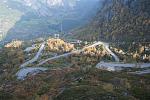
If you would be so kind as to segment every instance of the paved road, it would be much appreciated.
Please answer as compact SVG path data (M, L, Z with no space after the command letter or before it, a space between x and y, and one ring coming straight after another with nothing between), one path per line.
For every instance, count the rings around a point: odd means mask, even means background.
M40 71L44 71L47 70L47 69L39 67L33 68L23 68L25 67L29 64L30 64L38 60L38 59L41 54L41 53L43 50L45 46L45 42L44 41L41 45L41 46L39 50L33 59L30 60L26 62L20 66L22 68L17 72L16 76L17 74L17 78L23 80L29 73L33 73L31 74L35 73L35 74ZM101 42L97 42L80 50L76 50L71 52L60 55L50 58L47 59L39 63L37 66L40 66L49 61L57 59L62 57L66 57L75 53L79 53L83 51L88 48L97 46L98 45L103 45L109 54L110 54L114 57L117 62L119 61L119 59L109 48L109 44L107 43Z
M141 75L145 74L149 74L150 73L150 69L146 69L148 70L139 71L131 72L128 73L132 74Z
M115 61L118 62L120 61L118 56L112 52L109 48L109 43L107 43L99 41L100 42L97 42L90 46L87 46L89 47L87 48L92 47L99 45L103 45L107 52L114 57Z
M41 54L41 53L43 50L45 46L45 42L43 43L42 44L39 50L33 59L30 60L26 62L20 66L22 68L17 72L16 77L17 75L17 79L24 80L24 79L29 73L34 74L38 73L38 72L47 70L48 69L39 67L29 68L25 68L27 65L32 63L38 60L38 59ZM72 54L84 51L85 48L84 49L72 51L72 52L67 53L57 56L50 58L47 59L37 65L38 66L42 65L48 61L57 59L62 57L66 57ZM93 47L102 43L93 43L95 44L85 47L87 48Z
M35 45L32 45L32 47L28 47L23 51L28 52L29 52L33 50L34 48L35 50Z
M98 45L103 45L107 52L113 56L116 62L117 63L112 62L108 63L106 62L102 62L98 63L96 67L99 68L103 68L109 71L123 70L122 69L122 68L127 67L134 67L138 65L134 64L129 64L119 63L119 59L118 56L113 53L109 48L109 44L107 43L101 42L99 41L80 50L77 50L67 53L53 57L47 59L39 63L37 66L40 66L44 64L49 61L57 59L62 57L66 57L75 53L79 53L83 51L88 48L97 46ZM25 67L29 64L30 64L38 60L39 57L45 46L45 42L44 41L41 45L41 46L39 50L33 59L30 60L26 62L20 66L22 69L19 70L17 74L16 74L18 79L23 79L30 73L34 74L35 72L35 74L39 72L40 71L44 71L48 69L39 67L33 68L24 68ZM144 64L139 64L140 66L140 68L150 67L150 63L142 63ZM141 73L145 73L149 72L149 70L147 71L139 72Z
M125 68L146 68L150 67L150 63L141 63L137 64L133 63L129 63L115 62L101 62L97 64L96 67L96 68L103 69L110 71L116 71L123 70Z
M17 79L22 80L26 79L25 78L29 73L33 75L34 74L36 74L42 71L45 71L49 69L45 68L39 67L34 68L35 67L31 68L23 68L21 69L16 73Z
M79 50L75 50L77 51L74 51L67 53L57 56L49 58L39 63L37 66L40 66L49 61L57 59L62 57L66 57L75 53L80 52L82 51Z
M118 59L117 56L112 52L111 51L109 48L108 44L101 42L97 42L95 43L80 50L76 50L71 52L60 55L50 58L47 59L39 63L37 66L40 66L49 61L57 59L62 57L66 57L75 53L79 53L83 51L88 48L97 46L98 45L104 45L107 51L115 58L116 56L118 62L119 57Z
M107 52L113 56L116 62L119 62L120 61L119 57L115 54L109 49L109 45L106 45L104 46Z
M24 63L19 67L21 68L25 67L30 64L31 64L36 61L37 61L39 57L41 54L41 53L43 50L45 46L45 42L44 41L41 45L41 46L38 52L36 52L38 53L34 56L35 57L30 60Z
M97 46L98 45L103 45L109 54L110 54L114 57L115 61L119 62L119 58L109 49L109 45L110 44L106 43L100 41L98 42L97 42L91 45L86 47L83 49L74 51L69 53L64 53L66 54L56 56L51 58L49 58L38 64L38 66L39 66L47 62L48 61L57 59L61 57L66 57L77 52L81 52L85 50L84 49ZM45 42L43 43L42 44L39 50L34 58L26 62L20 66L21 68L25 67L30 64L38 60L38 59L41 54L41 53L45 46Z

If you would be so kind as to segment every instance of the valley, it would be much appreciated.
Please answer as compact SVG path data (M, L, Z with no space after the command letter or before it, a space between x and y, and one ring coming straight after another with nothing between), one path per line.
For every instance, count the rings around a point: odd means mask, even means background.
M61 33L59 32L65 33L69 32L71 30L76 27L79 27L86 24L90 18L92 18L96 12L97 7L96 6L98 1L96 0L93 1L89 0L86 2L88 0L61 0L58 2L51 0L24 0L2 0L2 2L0 2L0 8L1 6L0 13L0 32L1 30L0 37L0 43L3 44L3 42L9 42L13 39L17 39L26 40L35 39L39 37L46 37L53 34L54 33ZM88 7L89 8L85 9L84 8ZM94 10L96 11L91 11Z
M0 0L0 100L149 100L150 96L150 20L150 0Z

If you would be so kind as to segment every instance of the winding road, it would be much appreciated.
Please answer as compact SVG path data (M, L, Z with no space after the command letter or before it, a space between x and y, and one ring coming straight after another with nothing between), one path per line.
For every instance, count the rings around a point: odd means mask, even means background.
M72 54L77 53L81 53L79 52L85 51L83 50L91 47L94 47L98 45L103 45L108 53L112 55L117 63L118 61L119 63L119 58L109 49L109 45L110 44L106 43L100 41L98 42L97 42L80 50L77 50L67 53L53 57L47 59L38 64L38 66L42 65L48 61L57 59L62 57L66 57ZM30 60L26 62L20 66L21 68L25 67L30 64L31 64L36 61L38 60L38 59L41 54L41 53L43 50L45 46L45 42L43 42L39 50L33 59Z
M150 73L150 69L146 69L148 70L139 71L131 72L128 73L132 74L141 75L145 74L149 74Z
M41 54L41 53L43 50L45 46L45 42L44 41L41 45L41 46L38 52L36 52L38 53L34 56L35 57L30 60L24 63L19 67L21 68L25 67L30 64L31 64L36 61L37 61L39 57Z
M136 66L138 65L135 64L129 64L119 63L119 61L120 61L118 56L109 49L109 44L104 42L98 41L100 42L97 42L93 44L83 48L84 49L77 50L67 53L53 57L46 59L38 64L37 66L41 66L47 62L53 60L58 59L62 57L66 57L75 53L79 53L83 51L88 48L97 46L98 45L103 45L106 50L109 54L113 56L116 62L115 63L113 62L101 62L96 65L96 68L103 69L107 69L105 70L111 71L122 70L122 68L128 67L132 67L132 68ZM44 71L48 69L40 67L28 68L24 68L28 66L27 65L31 64L36 61L37 61L43 50L45 46L45 42L44 41L41 45L40 49L39 50L33 59L30 60L26 62L20 66L21 69L17 72L16 77L17 75L17 78L22 80L30 73L35 74L33 73L38 73L40 71ZM145 63L141 64L138 64L139 67L141 68L150 67L150 63ZM149 73L150 70L149 70L147 71L145 72L148 73Z
M41 45L41 46L38 52L37 53L34 58L26 62L20 66L21 69L17 72L16 77L17 75L17 79L21 79L22 80L30 73L35 74L33 73L37 73L41 70L42 71L48 70L46 69L41 67L27 68L27 65L31 64L36 61L37 61L39 57L41 54L41 53L43 50L45 46L45 42L44 41ZM49 61L57 59L62 57L66 57L75 53L79 53L85 50L85 49L99 45L103 45L107 47L104 48L107 48L108 52L114 56L115 57L113 53L109 51L112 51L108 49L110 48L108 48L109 46L104 44L103 42L97 42L80 50L77 50L67 53L53 57L47 59L39 63L37 66L40 66Z
M50 58L47 59L38 64L37 66L40 66L49 61L57 59L62 57L66 57L75 53L79 53L83 51L88 48L94 47L98 45L103 45L108 53L112 55L114 57L115 61L119 62L119 58L109 49L109 44L107 43L101 42L97 42L95 43L80 50L76 50L71 52L60 55Z
M146 68L150 67L150 63L140 63L136 64L132 63L128 63L116 62L101 62L97 64L96 67L96 68L103 69L110 71L119 71L125 68Z
M23 51L25 52L29 52L36 48L35 45L32 45L32 47L28 47Z
M77 51L72 51L74 52L67 53L57 56L49 58L39 63L37 66L40 66L49 61L57 59L62 57L66 57L75 53L75 52L79 52Z
M109 45L104 45L105 48L107 52L113 56L116 62L119 62L120 61L119 57L115 54L109 49Z
M29 68L23 68L21 69L16 73L17 79L22 80L26 79L25 78L29 73L33 75L34 74L36 74L42 71L45 71L49 69L41 67L34 67L36 68L32 67L34 68L30 67L32 68L27 67Z

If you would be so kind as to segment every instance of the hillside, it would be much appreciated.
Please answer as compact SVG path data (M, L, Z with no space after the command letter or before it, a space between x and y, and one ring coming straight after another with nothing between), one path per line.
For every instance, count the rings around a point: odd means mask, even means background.
M126 68L121 71L108 71L104 67L100 68L94 67L101 61L114 61L112 57L105 49L103 45L99 45L92 47L87 48L89 45L94 43L81 43L80 45L74 44L69 43L65 40L50 38L46 40L38 39L30 41L22 41L18 40L8 43L5 47L0 49L0 100L149 100L150 96L150 79L149 81L150 76L149 72L144 74L132 74L132 72L138 71L149 70L149 67L140 69L140 67ZM75 53L71 55L67 56L63 56L59 58L56 57L63 55L61 54L66 55L66 52L70 53L70 52L75 50L78 48L83 48L83 51L79 53ZM38 70L34 70L30 72L30 69L34 69L39 68L38 64L50 58L58 58L57 59L50 60L39 66L43 69L46 71ZM125 57L131 61L131 56ZM45 49L43 48L45 43ZM30 61L32 63L26 63ZM25 64L25 66L21 66ZM29 70L29 72L25 71Z
M129 41L127 42L136 41L150 41L150 35L149 37L150 29L150 1L148 0L107 0L105 1L104 1L102 5L103 5L98 12L95 18L87 25L78 29L74 30L74 37L79 38L85 40L95 40L114 41Z

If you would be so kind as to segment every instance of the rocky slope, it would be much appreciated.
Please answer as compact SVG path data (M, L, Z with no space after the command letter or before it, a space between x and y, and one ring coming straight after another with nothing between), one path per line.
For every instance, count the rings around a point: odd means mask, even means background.
M148 0L105 0L103 3L103 5L98 12L96 16L91 23L86 26L76 30L75 33L78 33L73 36L86 40L98 40L117 41L140 41L150 41L150 34L149 36L150 30L150 1Z

